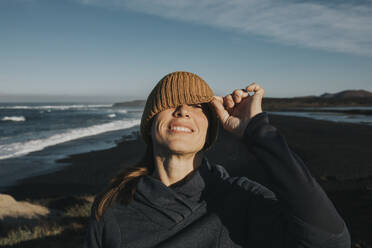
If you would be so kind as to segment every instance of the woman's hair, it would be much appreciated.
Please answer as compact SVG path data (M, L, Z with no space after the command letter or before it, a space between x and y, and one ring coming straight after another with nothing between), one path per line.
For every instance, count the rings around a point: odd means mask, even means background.
M142 158L138 163L133 166L127 168L122 171L110 180L109 186L96 196L95 200L92 206L92 211L97 221L100 219L107 208L115 202L118 202L122 204L128 204L133 198L139 178L144 175L148 175L152 173L154 169L153 156L153 150L152 145L147 145L146 150Z
M133 200L133 197L136 190L137 184L141 176L146 175L151 175L154 170L154 160L153 147L152 143L148 144L150 145L146 145L146 149L144 154L142 158L138 163L133 166L127 168L111 179L108 187L98 194L92 206L92 211L96 219L99 220L102 216L106 209L110 206L115 202L122 204L129 204L129 202ZM203 103L204 109L205 109L209 124L211 124L211 119L213 114L211 108L207 103ZM203 150L210 145L207 143L209 142L210 128L208 130L205 146L204 144ZM150 125L151 125L153 120L152 118ZM151 141L151 137L149 137L150 141Z

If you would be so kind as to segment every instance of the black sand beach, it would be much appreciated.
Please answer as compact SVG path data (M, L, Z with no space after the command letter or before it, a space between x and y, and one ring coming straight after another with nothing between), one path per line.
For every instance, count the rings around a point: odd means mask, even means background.
M270 114L270 122L279 129L286 138L289 145L305 162L313 175L325 190L346 222L352 235L353 247L371 247L372 243L370 232L372 224L372 162L371 158L372 146L372 126L357 124L338 123L311 119ZM119 143L115 148L73 155L58 161L70 164L59 171L22 180L15 186L8 189L6 193L11 195L17 200L42 201L42 199L59 198L69 199L75 197L93 195L100 191L115 174L122 169L132 165L138 161L144 150L144 143L140 140L130 140ZM210 161L223 165L233 175L246 176L263 184L267 183L265 175L253 155L249 153L241 142L220 128L219 138L215 146L206 154ZM66 247L61 244L67 238L76 242L82 241L85 226L88 218L84 218L80 231L60 235L53 238L35 240L22 243L22 247L46 247L47 245L57 247Z

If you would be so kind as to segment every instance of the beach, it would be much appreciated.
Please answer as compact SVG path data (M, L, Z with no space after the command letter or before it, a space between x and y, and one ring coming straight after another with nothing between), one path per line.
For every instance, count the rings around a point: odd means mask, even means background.
M202 139L208 119L208 133L212 130L211 115L217 114L230 131L240 133L240 124L263 110L269 115L269 120L285 138L295 160L302 159L316 181L325 191L345 221L351 233L352 248L372 248L372 10L372 0L356 1L187 1L69 0L65 1L31 0L0 0L1 51L0 70L0 247L76 248L82 246L91 215L91 208L97 194L105 190L118 174L140 162L146 147L140 136L140 126L145 127L157 116L160 137L168 138L182 131L191 137L187 142L194 145ZM255 156L249 143L240 140L220 127L218 140L204 154L210 163L223 166L231 177L246 177L277 193L280 207L284 206L283 219L291 209L306 222L321 223L321 203L307 204L312 198L289 201L279 192L283 188L300 195L302 182L290 178L288 186L279 185L262 159ZM122 230L122 246L136 246L132 240L143 242L142 235L160 246L202 246L201 242L223 244L226 235L239 247L240 237L252 242L270 235L269 229L252 236L251 229L258 230L255 225L264 226L262 221L249 220L249 230L229 225L222 217L230 212L225 209L216 218L221 231L218 240L213 237L212 229L188 225L200 217L196 213L180 215L187 220L173 230L172 235L160 235L162 224L156 222L156 233L135 232L136 224ZM276 175L287 175L281 170L287 162L279 155L268 151L266 159L279 159ZM234 207L233 211L240 222L244 219L234 209L246 209L239 204L233 204L220 193L221 202ZM179 218L172 215L180 209L172 205L164 215L177 222ZM196 235L191 244L179 239L183 234ZM302 215L301 207L294 209L297 203L314 214ZM183 142L171 137L169 147ZM284 230L302 231L285 223ZM310 235L309 242L320 239L322 235ZM210 211L214 206L209 205L197 209ZM191 120L177 119L182 112ZM104 234L110 244L118 240L108 236ZM182 204L182 208L196 210L189 204ZM331 215L323 223L333 223ZM184 176L185 168L175 173ZM208 104L214 114L205 109ZM321 243L333 243L332 238ZM108 194L115 197L116 189ZM125 187L126 179L118 186ZM143 200L152 203L150 196ZM168 165L167 172L175 172ZM266 211L274 217L275 211ZM266 247L260 242L256 247ZM169 130L163 133L165 124ZM134 235L126 232L133 229Z
M279 129L286 139L289 147L301 157L313 175L326 192L345 221L352 236L353 247L370 247L372 243L369 230L372 225L372 168L371 151L372 125L341 123L291 116L285 116L269 114L270 123ZM24 200L28 201L41 202L46 199L78 199L82 196L93 196L105 187L111 178L120 171L136 163L140 158L146 146L141 139L127 139L120 142L114 147L108 149L75 154L57 160L56 163L65 164L61 169L49 173L21 179L16 185L6 189L4 193L12 195L18 201ZM210 162L220 164L228 170L231 176L245 176L266 185L267 179L257 160L247 149L242 142L225 131L220 127L218 141L206 154ZM40 247L53 244L57 247L53 242L59 242L67 236L58 235L50 240L44 239L23 242L24 247L31 247L36 244ZM82 241L88 217L80 221L81 225L79 231L66 234L77 242ZM50 203L45 204L50 207Z

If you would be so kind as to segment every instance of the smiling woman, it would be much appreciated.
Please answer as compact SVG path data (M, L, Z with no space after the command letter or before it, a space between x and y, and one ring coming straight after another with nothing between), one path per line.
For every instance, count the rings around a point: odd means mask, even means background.
M151 134L154 150L154 154L156 154L157 166L153 176L160 179L168 186L180 180L197 167L202 159L202 153L201 152L206 143L208 127L208 120L207 115L201 104L182 104L175 108L170 108L162 111L155 116L151 130ZM167 166L174 166L171 173L167 172L162 164L161 160L166 157L171 157ZM184 163L184 166L180 166L180 163Z
M138 164L126 170L113 179L109 187L96 197L92 210L92 215L85 241L85 247L161 247L165 248L182 247L281 247L285 248L304 247L343 248L350 247L350 237L346 225L324 192L311 175L301 158L289 148L284 138L275 127L269 124L267 113L262 112L261 105L264 89L255 82L243 89L238 89L224 97L215 96L205 81L195 74L187 72L175 72L167 75L158 83L148 97L141 121L141 135L147 146L145 156ZM243 145L256 156L273 182L270 189L243 176L231 177L221 165L210 164L204 154L216 140L219 120L224 128L241 140ZM251 96L248 92L255 92Z
M196 107L199 105L193 105L183 104L175 108L166 109L155 116L152 127L151 135L154 143L154 148L158 148L154 153L162 153L170 150L174 153L195 153L201 150L205 143L208 127L208 119L202 107ZM164 146L167 149L163 151L157 150Z

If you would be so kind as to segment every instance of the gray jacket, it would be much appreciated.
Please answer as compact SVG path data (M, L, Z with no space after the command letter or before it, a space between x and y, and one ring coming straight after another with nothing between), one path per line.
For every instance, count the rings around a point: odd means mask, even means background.
M350 237L347 227L322 189L311 175L302 160L288 146L284 138L276 128L270 125L267 113L264 112L253 117L246 130L242 141L257 158L271 179L273 185L269 189L243 176L231 177L221 165L210 164L205 157L201 166L188 177L168 187L159 180L147 175L140 178L133 202L127 205L114 204L108 208L101 219L97 221L92 217L86 234L85 247L95 248L102 247L117 248L121 247L130 248L161 247L166 248L185 247L274 247L293 248L297 247L350 248Z

